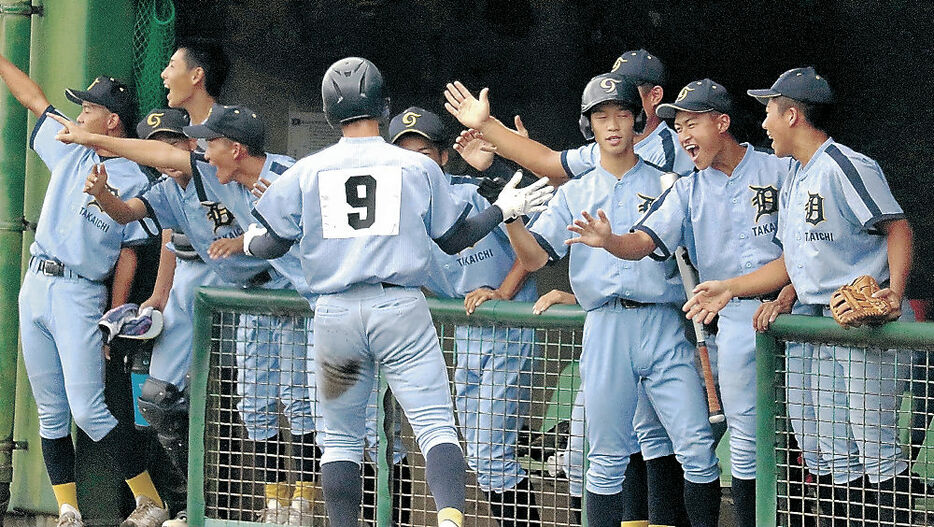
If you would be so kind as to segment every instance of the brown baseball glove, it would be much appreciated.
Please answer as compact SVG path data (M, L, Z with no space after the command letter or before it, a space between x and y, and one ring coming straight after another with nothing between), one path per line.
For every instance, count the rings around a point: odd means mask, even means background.
M841 287L831 295L830 309L835 320L844 327L856 327L866 324L879 324L885 321L892 311L890 304L884 299L871 296L881 288L873 277L864 275L857 278L849 284Z

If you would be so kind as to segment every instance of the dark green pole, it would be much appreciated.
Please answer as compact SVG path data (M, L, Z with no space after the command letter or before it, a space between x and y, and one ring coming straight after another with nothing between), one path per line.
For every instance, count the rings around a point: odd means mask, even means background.
M779 342L769 334L757 333L756 338L757 400L756 410L757 414L757 425L756 442L757 448L756 473L757 518L756 525L762 527L772 527L776 526L777 491L776 436L776 424L777 406L775 394L775 363Z
M5 316L0 317L0 378L0 523L10 501L10 485L13 474L14 425L18 347L18 303L18 298L23 227L23 204L25 173L25 147L27 139L27 112L3 84L0 88L0 187L3 191L0 195L0 307ZM0 53L20 69L28 72L30 31L32 7L29 2L5 0L0 2Z

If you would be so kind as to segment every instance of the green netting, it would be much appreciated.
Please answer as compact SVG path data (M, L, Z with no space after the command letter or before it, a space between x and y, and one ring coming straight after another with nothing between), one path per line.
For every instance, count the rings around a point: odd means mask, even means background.
M139 115L144 115L153 108L166 106L166 94L160 75L175 48L175 7L172 0L137 0L137 14L134 35L134 53L135 57L134 74L139 106Z

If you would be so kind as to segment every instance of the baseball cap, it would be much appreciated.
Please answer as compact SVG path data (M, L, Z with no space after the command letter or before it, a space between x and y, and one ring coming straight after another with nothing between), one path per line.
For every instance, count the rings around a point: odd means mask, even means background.
M732 112L732 104L730 95L723 86L708 78L690 83L681 90L673 103L667 103L659 105L656 110L656 114L663 119L669 119L675 117L677 111L683 111L701 113L713 111L728 114Z
M642 48L641 50L627 51L617 58L613 65L611 72L621 76L631 77L637 80L658 85L664 85L667 79L666 68L660 59Z
M814 68L809 66L788 70L777 79L769 89L748 90L747 94L755 98L763 104L767 104L769 99L780 96L784 96L798 101L815 104L829 104L834 102L833 93L826 79L817 73Z
M439 143L445 141L445 131L444 126L441 120L436 114L418 107L413 106L392 118L389 125L389 132L390 142L395 143L403 134L412 133L420 135L432 142Z
M99 76L88 86L87 90L65 89L65 95L67 99L79 105L85 102L96 104L103 106L112 112L118 114L124 122L125 129L130 130L133 115L135 111L136 103L135 98L128 86L123 82L112 77L104 76Z
M184 135L184 127L188 125L190 121L188 113L184 110L171 108L161 108L152 110L137 124L137 134L139 138L148 139L157 133L162 132Z
M264 146L265 135L264 124L254 111L244 106L214 104L206 121L198 125L187 126L183 128L185 134L193 138L210 140L222 137L241 143L260 152Z

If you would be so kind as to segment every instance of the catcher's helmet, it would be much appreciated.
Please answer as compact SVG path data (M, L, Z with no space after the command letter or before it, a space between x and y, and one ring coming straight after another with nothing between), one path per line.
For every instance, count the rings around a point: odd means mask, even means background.
M605 102L616 102L632 112L634 119L634 130L636 134L643 132L646 117L642 105L641 97L636 84L632 79L610 73L606 73L594 77L589 81L584 90L581 104L580 129L585 139L590 140L595 138L590 124L589 113L598 105Z
M325 73L322 82L322 97L324 110L329 124L336 128L342 123L363 118L388 118L388 103L382 96L383 86L382 75L374 64L368 60L356 57L349 57L340 60L331 65Z

